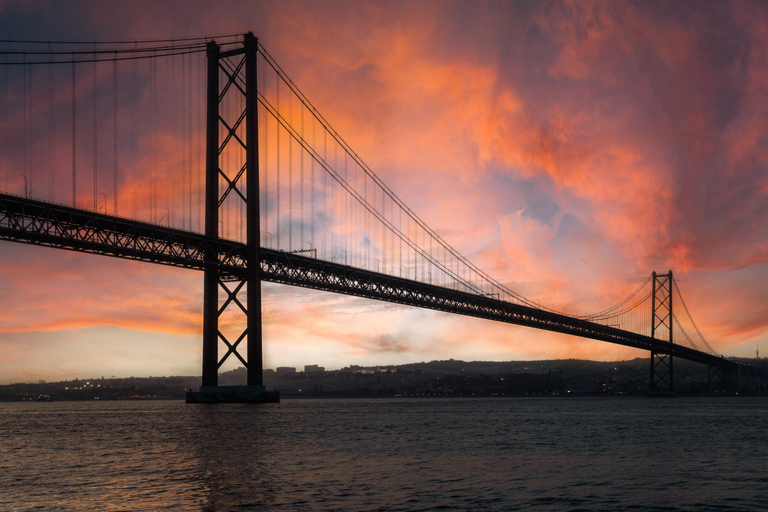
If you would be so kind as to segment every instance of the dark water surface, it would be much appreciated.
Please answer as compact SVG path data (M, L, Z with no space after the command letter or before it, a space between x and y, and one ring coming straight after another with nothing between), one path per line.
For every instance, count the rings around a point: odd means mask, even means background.
M284 400L281 404L204 406L169 401L0 403L0 510L208 510L458 510L591 510L768 511L768 398L725 398L628 399L570 398Z

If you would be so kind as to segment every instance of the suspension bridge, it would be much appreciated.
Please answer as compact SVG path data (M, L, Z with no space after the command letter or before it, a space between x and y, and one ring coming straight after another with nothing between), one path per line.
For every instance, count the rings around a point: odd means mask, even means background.
M201 39L101 43L6 41L0 68L0 146L0 239L198 270L204 274L202 387L188 394L187 401L277 401L278 395L265 389L262 378L261 280L500 321L633 347L649 351L649 394L674 394L674 358L681 358L707 365L713 385L732 390L768 390L768 372L727 360L711 347L693 320L671 270L662 274L654 272L629 297L612 307L590 315L574 316L541 306L488 275L452 247L401 200L347 144L252 34ZM218 387L218 369L231 357L247 368L247 386Z

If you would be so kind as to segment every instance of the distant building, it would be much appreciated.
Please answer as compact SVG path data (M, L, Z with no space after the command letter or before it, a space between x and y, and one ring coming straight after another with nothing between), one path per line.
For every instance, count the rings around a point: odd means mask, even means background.
M279 367L277 368L276 369L276 373L280 375L291 374L295 374L296 372L296 368L294 367Z
M325 368L317 365L305 365L304 370L304 372L310 374L323 373L325 372Z

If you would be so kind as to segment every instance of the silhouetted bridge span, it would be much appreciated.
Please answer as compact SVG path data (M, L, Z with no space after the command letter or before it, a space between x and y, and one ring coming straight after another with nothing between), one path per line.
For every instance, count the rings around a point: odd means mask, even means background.
M614 343L640 349L659 352L732 372L738 371L738 364L718 356L661 340L565 315L389 275L287 252L262 248L260 252L261 280L327 291L509 323ZM224 280L243 280L248 272L246 244L224 239L213 239L196 233L0 193L0 239L161 264L197 270L206 270L205 254L207 249L218 255L218 265Z
M4 62L23 70L23 111L10 113L18 102L7 100L5 115L24 119L23 141L13 122L0 125L8 145L24 150L5 164L5 191L0 194L0 239L197 270L204 273L203 338L203 388L189 400L272 400L262 382L261 280L510 323L617 344L650 351L649 393L673 394L673 358L681 358L707 365L714 381L732 389L768 390L768 372L724 359L709 346L690 316L672 274L655 274L622 302L599 313L580 317L544 308L488 276L449 245L398 198L333 129L251 34L221 46L213 41L188 41L157 47L81 51L41 53L49 61ZM47 66L48 113L39 129L47 131L45 151L55 151L56 123L65 107L55 93L56 65L71 64L71 118L71 174L71 204L56 204L56 194L61 195L61 172L52 156L34 166L31 136L36 125L30 100L36 92L34 70ZM155 60L182 56L181 94L174 91L160 101L152 97L162 89ZM218 389L218 369L232 355L247 367L248 385L239 389ZM205 54L205 107L193 105L191 55ZM85 153L77 141L78 104L90 107L93 146ZM99 87L98 61L111 64L111 114L99 115L99 95L110 88ZM157 128L172 117L156 115L157 104L181 104L180 126ZM100 175L97 138L112 134L108 173ZM121 101L118 60L133 59L130 73L134 81ZM195 133L193 111L205 118L198 131L205 134L204 155L194 166ZM233 334L220 330L220 316L233 312L242 316L243 330ZM156 140L178 128L188 139L163 145L161 160ZM78 69L90 69L91 101L83 101ZM83 207L82 160L86 158L93 172ZM149 82L147 114L140 115L138 88ZM35 190L40 194L40 174L47 179L48 202L30 197ZM139 141L137 120L148 119L151 136ZM149 59L148 75L142 82L135 59ZM120 133L120 119L134 119L127 136ZM120 151L130 155L127 174L120 170ZM676 315L672 300L680 300L686 315ZM6 52L26 59L35 52ZM166 164L168 154L185 165ZM117 216L128 207L134 218ZM118 107L122 101L130 104L130 113ZM695 335L710 351L699 349ZM103 116L107 128L97 128ZM142 210L150 219L139 220Z

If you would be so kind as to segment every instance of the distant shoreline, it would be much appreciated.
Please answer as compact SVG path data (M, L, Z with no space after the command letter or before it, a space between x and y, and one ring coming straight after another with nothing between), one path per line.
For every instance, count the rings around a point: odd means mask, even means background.
M297 371L294 367L264 371L264 384L269 389L279 389L283 399L330 398L505 397L626 396L645 396L648 389L648 359L637 358L629 361L607 362L576 360L516 361L508 362L448 360L373 367L353 366L329 372L315 365L304 367L311 371ZM198 388L201 382L200 376L172 376L168 377L148 377L106 378L53 382L23 383L0 385L0 401L34 401L39 395L48 395L52 401L139 400L184 400L186 390ZM706 395L710 393L708 367L683 360L675 362L675 389L678 395ZM219 375L219 385L243 385L246 380L246 369L239 368ZM739 359L738 362L759 366L768 365L764 359Z

